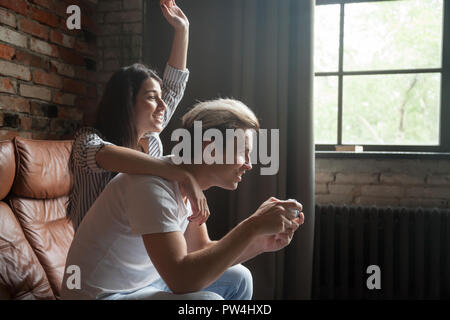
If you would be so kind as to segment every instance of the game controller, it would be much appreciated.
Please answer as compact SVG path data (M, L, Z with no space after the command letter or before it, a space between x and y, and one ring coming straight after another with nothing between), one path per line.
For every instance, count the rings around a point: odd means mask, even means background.
M294 219L299 217L300 213L300 211L298 209L290 208L287 210L291 213L292 217L291 219ZM296 201L295 199L288 199L288 201L291 200Z

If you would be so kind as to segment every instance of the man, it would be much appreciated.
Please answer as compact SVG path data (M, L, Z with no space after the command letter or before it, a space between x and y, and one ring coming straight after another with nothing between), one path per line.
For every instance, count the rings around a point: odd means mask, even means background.
M77 266L81 272L80 287L76 288L69 284L69 273L65 274L62 286L62 298L68 299L252 299L252 279L250 271L240 264L263 252L277 251L289 244L295 231L303 222L302 205L293 200L282 201L272 197L262 204L256 212L240 223L221 239L217 241L210 241L206 225L187 221L191 213L191 206L177 183L154 176L119 174L109 183L88 212L79 227L68 254L66 268ZM234 149L234 161L228 164L223 153L223 163L180 164L194 176L203 190L216 186L230 190L236 189L244 173L252 168L250 157L252 146L252 130L259 129L259 123L253 112L241 102L229 99L219 99L198 104L183 117L183 128L193 133L194 121L202 121L202 130L216 129L225 135L227 129L241 129L245 136L245 147L240 151L239 147ZM218 141L203 142L202 152L212 143L221 143ZM296 209L301 215L293 218L289 209ZM166 161L173 161L173 157L162 157Z

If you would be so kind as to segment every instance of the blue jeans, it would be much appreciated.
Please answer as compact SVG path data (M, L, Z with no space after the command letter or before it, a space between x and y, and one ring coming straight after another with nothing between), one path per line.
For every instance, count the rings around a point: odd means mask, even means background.
M109 295L100 299L109 300L223 300L251 300L253 291L253 281L251 273L248 269L240 264L238 264L226 270L214 283L201 291L184 294L173 294L161 277L148 286L132 292L122 292Z

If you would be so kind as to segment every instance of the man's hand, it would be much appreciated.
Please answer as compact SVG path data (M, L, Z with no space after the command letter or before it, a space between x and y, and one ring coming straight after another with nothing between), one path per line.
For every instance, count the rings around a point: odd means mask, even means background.
M262 234L254 241L259 244L261 252L270 252L277 251L285 247L290 243L295 232L300 225L304 223L304 215L302 211L303 208L301 204L294 200L281 200L271 197L262 204L252 216L253 219L259 219L262 226ZM294 209L299 210L300 214L297 218L290 220L290 216L289 209ZM270 218L272 221L268 222Z
M174 0L160 0L161 9L164 16L170 25L176 30L187 30L189 27L189 21L183 12L176 4Z

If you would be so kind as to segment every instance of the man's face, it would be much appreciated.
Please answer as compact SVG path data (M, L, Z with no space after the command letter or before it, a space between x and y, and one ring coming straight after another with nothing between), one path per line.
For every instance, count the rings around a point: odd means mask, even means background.
M225 151L223 157L223 164L214 164L210 165L211 179L214 179L214 185L228 190L235 190L242 179L242 175L247 171L252 169L250 158L250 154L253 147L253 136L251 130L244 130L244 144L237 142L240 139L234 138L234 149L233 156L234 160L232 164L227 164L226 160Z

